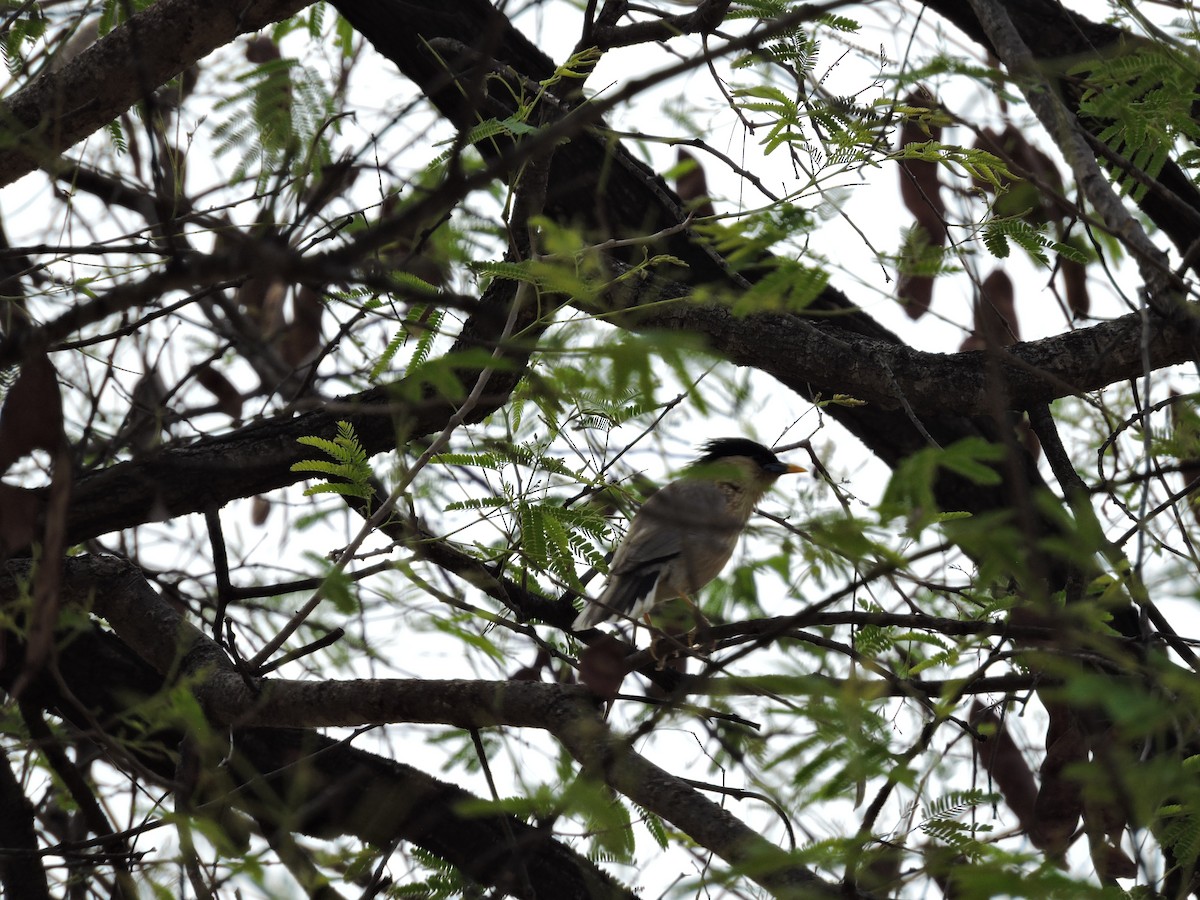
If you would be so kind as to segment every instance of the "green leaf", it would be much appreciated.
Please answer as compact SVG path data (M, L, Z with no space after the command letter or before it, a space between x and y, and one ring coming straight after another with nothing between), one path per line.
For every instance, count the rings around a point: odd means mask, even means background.
M940 470L946 469L979 484L994 485L1001 483L1002 477L994 464L1004 459L1005 447L974 437L961 440L943 449L927 448L909 456L896 468L879 505L880 516L885 520L900 516L908 519L910 532L917 534L930 524L954 518L962 518L970 515L955 511L943 511L938 508L933 489ZM955 514L947 517L946 512Z
M338 421L338 436L333 441L317 436L303 436L297 439L298 443L313 447L324 452L331 460L310 459L295 463L291 467L292 472L310 472L334 478L343 478L343 482L331 481L309 487L304 492L307 497L322 493L335 493L368 499L374 495L374 489L370 482L373 472L369 464L368 457L351 424L345 421Z
M466 644L483 652L494 660L501 661L506 661L506 654L486 637L459 624L459 619L452 620L443 618L436 618L433 623L434 627L441 632L454 637ZM461 620L474 624L474 620L465 617Z
M889 154L888 158L898 161L909 160L920 160L939 164L960 176L959 167L976 179L988 182L997 193L1004 191L1006 183L1017 179L1002 159L991 153L977 148L964 148L931 140L924 142L911 142Z

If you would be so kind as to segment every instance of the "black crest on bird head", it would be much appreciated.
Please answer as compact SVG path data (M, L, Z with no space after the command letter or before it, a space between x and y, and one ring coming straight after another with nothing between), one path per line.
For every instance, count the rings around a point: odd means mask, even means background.
M697 460L697 464L702 466L719 462L723 459L737 456L749 458L765 471L775 473L786 471L786 467L770 449L756 442L745 438L719 438L710 441L702 446L703 456Z

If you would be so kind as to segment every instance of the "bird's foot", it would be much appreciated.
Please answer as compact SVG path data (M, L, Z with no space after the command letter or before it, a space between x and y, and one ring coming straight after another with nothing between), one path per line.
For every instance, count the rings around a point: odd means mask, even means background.
M648 651L655 664L656 670L662 671L684 651L678 635L664 633L660 631L656 631L651 638Z
M715 641L711 636L712 624L702 613L698 607L693 606L694 626L686 635L687 647L698 648L705 657L715 649Z
M656 670L661 671L668 667L676 668L680 659L685 661L689 654L690 643L686 634L675 631L654 629L651 633L651 638L648 651L655 664Z
M676 668L682 672L688 658L706 659L716 646L715 640L711 636L711 624L704 619L687 632L677 632L654 630L648 650L658 672L668 668Z
M688 647L699 651L700 655L707 656L716 648L716 642L712 635L711 626L706 622L703 626L697 625L687 633L686 638Z

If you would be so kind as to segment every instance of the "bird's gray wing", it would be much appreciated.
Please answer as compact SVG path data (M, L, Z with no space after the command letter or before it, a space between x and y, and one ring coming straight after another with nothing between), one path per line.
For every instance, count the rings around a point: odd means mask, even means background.
M725 496L714 482L687 479L669 483L649 498L635 516L611 563L607 586L596 602L588 605L573 625L577 630L604 621L617 612L635 617L646 611L658 599L654 595L659 579L680 557L694 555L709 556L722 550L711 546L714 535L731 535L735 541L741 524L727 513ZM719 560L722 567L729 556L726 552Z
M685 540L696 522L709 518L724 504L724 497L713 482L689 480L680 480L667 485L651 496L643 505L632 521L630 528L614 557L610 570L613 574L623 574L636 571L646 566L659 564L678 556L683 552Z

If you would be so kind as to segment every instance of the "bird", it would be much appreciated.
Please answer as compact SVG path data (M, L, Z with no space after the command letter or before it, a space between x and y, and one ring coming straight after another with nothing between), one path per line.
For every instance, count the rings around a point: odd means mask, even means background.
M712 581L728 563L758 501L782 474L806 472L804 468L782 462L769 448L746 438L730 437L711 440L702 446L702 455L686 469L682 476L654 493L640 508L613 557L606 586L596 599L588 599L572 625L573 631L580 631L619 616L635 619L646 615L659 603L679 596L692 603L690 596Z

